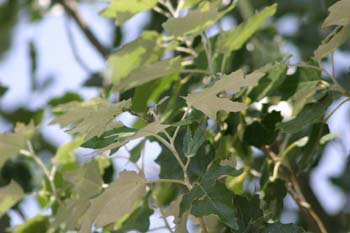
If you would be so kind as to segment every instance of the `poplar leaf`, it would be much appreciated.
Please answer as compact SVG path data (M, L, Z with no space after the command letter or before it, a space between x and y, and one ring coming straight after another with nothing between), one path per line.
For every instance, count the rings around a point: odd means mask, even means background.
M217 44L218 46L218 50L223 53L228 53L240 49L244 44L258 29L265 20L269 17L275 14L277 8L277 4L273 4L260 12L251 17L245 22L233 29L223 32L219 35Z
M0 169L6 161L11 158L17 155L20 150L26 148L28 140L31 138L33 134L35 129L33 124L26 126L23 124L17 124L14 132L0 134Z
M135 139L149 136L153 136L157 134L167 128L170 125L165 125L160 123L159 121L156 121L149 124L132 135L121 140L111 144L104 148L102 148L102 151L109 150L115 148L117 148L124 145L130 141Z
M175 57L175 58L163 60L149 65L142 66L135 70L126 78L121 80L117 86L117 90L121 91L125 91L143 84L157 79L177 72L180 72L181 68L181 62L180 57Z
M108 67L106 76L109 81L113 83L117 83L121 80L129 76L133 71L138 69L140 66L149 64L155 62L159 59L162 52L163 51L160 46L160 37L158 33L154 31L145 31L139 38L125 45L120 49L108 57L107 62Z
M188 233L187 228L186 226L188 214L186 213L180 217L180 205L183 195L179 195L173 202L171 202L169 207L164 213L164 217L174 216L174 218L173 222L175 225L175 229L174 233Z
M128 171L124 171L120 173L120 177L107 188L104 192L93 199L91 199L91 205L88 209L83 216L81 220L81 228L79 232L90 233L92 225L95 221L96 227L101 227L113 222L119 219L125 215L131 213L134 208L135 202L145 195L146 181L143 175Z
M232 10L235 6L235 4L231 5L228 10L223 11L218 11L216 4L211 4L208 2L203 3L198 9L192 10L185 16L180 18L171 18L166 21L163 25L164 29L172 36L183 36L190 35L195 36L202 32L207 28L215 23L229 10Z
M199 92L188 95L185 99L188 106L193 107L201 111L209 117L215 119L218 111L222 110L228 112L236 112L244 110L247 108L243 103L230 101L230 100L226 98L221 98L217 97L218 93L229 90L239 91L241 87L251 87L255 85L258 81L264 74L263 72L257 71L249 75L245 78L242 70L238 70L228 75L223 75L220 80L216 81L214 85Z
M9 184L6 186L0 187L0 217L4 214L13 206L20 200L23 198L24 194L24 193L20 185L15 182L16 181L11 180L10 184Z
M131 104L131 100L122 101L118 103L114 104L102 99L95 99L81 103L73 102L62 105L54 109L54 111L63 113L55 118L50 124L59 124L63 127L70 127L70 129L66 131L71 134L79 134L85 136L85 139L89 139L95 136L100 136L103 132L122 126L122 123L114 120L116 116L123 112L125 108L129 108Z
M314 55L317 60L320 60L336 50L339 47L349 38L350 34L350 25L349 25L342 27L341 30L334 35L329 40L328 36L316 50L315 49Z
M71 141L65 144L64 144L58 148L56 153L54 157L52 158L52 162L57 165L59 164L61 165L75 162L75 158L73 153L75 149L76 149L83 143L84 139L84 137L77 137Z
M115 18L118 25L122 24L136 14L143 11L151 9L157 4L157 0L142 0L144 1L136 0L108 0L109 4L110 3L107 7L102 10L101 15L107 17L111 18Z
M340 25L345 26L349 24L350 22L350 17L349 13L350 9L350 1L348 0L342 0L334 3L329 9L329 14L327 18L325 20L322 25L322 27L327 27L333 25Z

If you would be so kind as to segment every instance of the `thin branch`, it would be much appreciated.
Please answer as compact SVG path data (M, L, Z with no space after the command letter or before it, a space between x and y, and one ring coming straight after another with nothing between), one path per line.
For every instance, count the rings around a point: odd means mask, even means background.
M327 122L338 109L344 104L349 101L350 101L350 97L349 97L345 99L334 108L334 110L325 117L324 121Z
M73 34L69 24L69 18L66 18L65 21L65 28L67 33L69 44L71 48L73 55L78 64L80 65L82 69L88 73L92 73L93 72L84 61L82 57L78 54L80 54L77 48L77 46L75 42Z
M74 20L85 35L90 42L96 49L102 57L107 57L109 53L109 50L99 41L95 35L88 26L85 21L81 16L78 11L74 5L75 1L62 0L58 0L58 3L62 5L67 14L74 19Z

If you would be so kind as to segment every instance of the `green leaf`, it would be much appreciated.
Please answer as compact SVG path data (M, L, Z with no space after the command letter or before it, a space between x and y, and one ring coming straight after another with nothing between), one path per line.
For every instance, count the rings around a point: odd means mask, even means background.
M159 121L156 121L149 124L143 128L139 130L132 135L128 137L123 138L123 140L118 141L111 144L106 147L102 148L102 151L111 150L109 149L119 148L119 147L124 145L130 141L136 139L144 137L157 135L160 132L166 129L170 125L165 125L160 123Z
M102 10L101 15L107 17L112 18L116 18L116 22L118 25L122 24L136 14L143 11L153 9L151 8L155 7L158 1L156 0L149 0L145 1L135 0L127 0L129 1L121 0L108 0L111 4Z
M143 175L128 171L124 171L120 173L120 177L114 182L101 194L94 198L90 200L91 205L82 217L81 222L81 227L80 232L85 233L90 233L91 231L92 224L95 223L97 228L102 227L119 219L125 215L130 213L134 208L135 202L145 195L146 181Z
M265 76L261 78L255 88L253 88L249 95L254 101L259 101L263 98L272 94L284 81L286 77L287 68L288 68L286 64L277 64L273 66Z
M55 107L61 104L64 104L75 101L80 102L84 101L83 100L83 98L78 94L74 92L69 92L71 91L67 92L62 96L53 98L47 103L51 106L54 107Z
M5 86L3 86L0 82L0 97L1 97L7 92L8 88Z
M187 130L185 136L183 140L183 152L186 157L194 157L197 153L201 145L207 140L207 136L204 129L201 126L197 128L193 137L191 131L189 127L187 127Z
M116 116L123 112L127 108L129 108L131 104L131 100L125 100L115 104L112 104L105 100L101 99L92 99L92 100L80 103L74 102L68 103L55 108L54 110L57 112L63 113L55 118L50 124L60 124L62 128L70 126L70 129L66 131L71 134L79 134L85 136L85 139L89 139L95 136L100 136L103 132L122 126L122 123L114 120Z
M103 181L99 170L98 163L94 160L89 162L82 165L77 169L72 171L68 171L63 174L64 180L71 184L72 190L74 193L78 194L80 198L88 198L93 196L100 192L102 188Z
M176 57L169 59L164 60L151 64L142 66L136 69L130 73L128 77L121 80L117 86L117 91L126 91L130 89L141 85L154 80L164 77L177 72L181 72L181 61L180 57Z
M116 84L121 80L128 77L134 70L136 70L142 66L158 61L163 50L160 45L161 43L160 36L157 32L153 31L144 31L141 36L137 39L125 45L120 49L108 57L107 62L108 67L106 76L109 81Z
M244 110L247 108L243 103L233 102L225 98L221 98L217 97L218 93L228 90L239 91L241 87L250 87L255 85L258 81L264 74L264 73L257 71L250 74L245 78L242 70L238 70L228 75L222 75L221 79L215 82L214 85L199 92L188 95L185 99L189 107L193 107L201 111L209 117L215 119L218 111L222 110L228 112L236 112Z
M350 22L350 18L349 14L350 8L350 4L348 0L342 0L334 3L329 9L329 14L327 18L325 20L322 25L322 27L327 27L333 25L338 25L345 26L349 24Z
M27 233L44 232L48 232L50 227L49 216L46 216L38 215L34 217L26 220L25 223L15 226L14 233Z
M0 187L0 217L2 216L13 206L24 197L24 193L20 185L15 182L16 181L11 180L10 184L6 185L7 186Z
M145 146L146 140L142 140L139 144L130 150L130 161L135 163L136 162L138 161Z
M17 155L20 150L23 149L27 148L27 143L33 135L35 129L32 123L26 126L26 125L19 123L18 123L15 128L15 132L11 133L4 133L0 134L0 168L2 167L7 160Z
M174 233L187 233L188 231L186 226L187 220L188 215L186 214L182 215L181 217L179 216L180 212L180 204L182 199L182 195L179 195L174 201L170 203L170 205L166 211L164 212L164 216L166 217L173 216L174 218L173 222L175 225L175 229Z
M52 163L56 164L57 165L62 165L66 164L73 163L75 162L75 158L73 153L75 149L76 149L83 143L84 139L84 137L78 137L67 143L59 147L55 155L52 159Z
M181 216L190 209L192 214L198 217L213 214L217 215L222 222L234 229L238 228L236 221L234 212L234 208L232 205L232 193L226 189L225 185L217 181L218 179L229 176L239 176L242 172L241 170L237 170L230 166L219 166L214 163L208 170L200 180L201 181L192 188L189 192L184 195L180 205L180 216Z
M155 212L151 209L150 209L146 202L143 202L141 206L140 206L132 212L128 218L124 221L123 222L121 226L115 233L127 233L131 231L146 232L148 231L150 224L150 216Z
M211 4L208 2L204 2L198 9L192 10L185 16L180 18L169 18L163 25L164 29L172 36L185 36L190 35L195 36L199 34L205 30L205 29L214 24L229 10L232 10L235 6L235 4L231 5L228 10L224 11L220 12L215 4Z
M217 48L219 52L225 53L229 53L233 51L239 50L244 44L258 29L265 20L269 17L275 14L277 8L277 4L273 4L253 16L249 17L247 21L241 24L235 28L221 33L218 38L217 44Z
M302 130L307 126L317 122L320 122L324 114L330 105L332 104L333 100L329 95L327 95L324 97L318 102L305 105L305 106L301 112L293 119L289 121L280 123L276 126L279 128L288 133L292 134L298 132Z
M315 50L314 55L316 59L316 60L320 60L336 50L338 48L349 38L350 34L350 25L346 25L348 26L344 26L339 30L341 31L336 32L336 34L329 39L328 36L323 42L322 40L322 44Z
M305 231L300 227L292 223L288 224L283 224L279 222L275 222L277 223L270 224L264 229L263 233L304 233L307 231Z

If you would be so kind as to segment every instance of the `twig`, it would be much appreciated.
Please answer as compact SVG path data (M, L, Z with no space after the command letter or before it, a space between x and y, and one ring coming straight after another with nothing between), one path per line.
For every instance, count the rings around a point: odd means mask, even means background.
M75 58L75 59L81 67L82 69L88 73L92 73L93 72L86 64L82 58L79 54L80 54L77 48L72 31L69 24L69 18L66 18L65 23L65 28L67 33L69 44L71 48L73 55Z
M303 195L302 191L294 174L288 166L282 166L289 171L290 175L285 179L286 185L288 192L292 197L301 209L305 211L315 223L321 233L327 233L327 231L323 223L312 207L307 201ZM275 164L279 162L280 162L280 160L272 150L268 146L264 146L262 149L268 157L270 157Z
M333 111L327 115L324 119L324 122L327 122L334 113L344 104L349 101L350 101L350 97L349 97L345 99L335 107Z
M74 20L85 35L90 42L96 49L102 57L107 57L109 53L109 50L97 39L95 35L88 26L77 10L75 6L73 6L74 1L62 0L58 0L58 3L62 5L67 14L74 19Z

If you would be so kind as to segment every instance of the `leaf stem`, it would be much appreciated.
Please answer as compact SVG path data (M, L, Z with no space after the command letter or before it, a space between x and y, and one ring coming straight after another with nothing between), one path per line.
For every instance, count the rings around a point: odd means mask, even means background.
M153 183L174 183L184 185L186 185L184 181L180 180L172 179L160 179L156 180L148 182L148 183L152 184Z
M325 117L324 122L327 122L338 109L344 104L349 101L350 101L350 97L349 97L345 99L334 108L334 110Z

